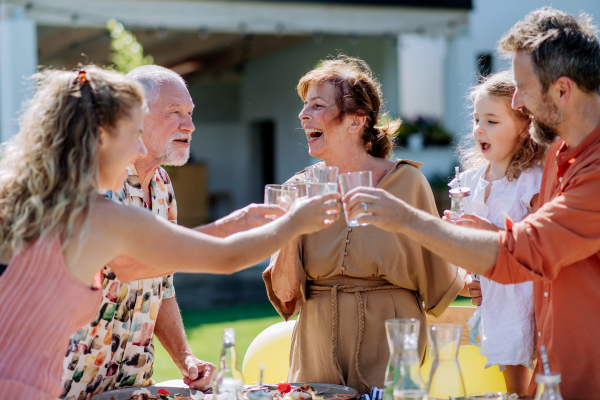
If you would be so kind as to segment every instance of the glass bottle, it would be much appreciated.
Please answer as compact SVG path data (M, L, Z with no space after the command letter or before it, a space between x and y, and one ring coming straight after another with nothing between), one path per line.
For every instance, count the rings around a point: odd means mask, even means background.
M410 340L404 338L413 338L416 346L420 327L420 321L414 319L392 319L385 321L385 325L388 343L390 351L390 355L384 381L384 400L392 400L394 395L394 386L400 377L403 370L403 359L405 355L405 342ZM420 358L418 362L420 365Z
M420 373L421 359L418 352L418 320L417 323L417 331L410 334L404 334L403 355L400 364L398 377L394 384L393 395L394 400L422 400L427 399L427 386L423 380Z
M457 183L457 187L449 190L449 196L451 199L451 207L450 211L449 220L454 223L460 220L463 215L470 212L470 210L465 210L465 206L464 199L470 195L470 189L467 187L461 187L460 174L458 165L455 168L455 178Z
M223 330L223 347L218 370L212 383L212 390L217 400L243 400L243 377L237 366L237 355L235 345L235 332L233 328L227 328Z
M428 391L429 400L448 399L453 399L457 400L466 398L466 394L464 382L457 358L462 330L462 326L458 324L436 324L428 327L428 332L429 342L433 352L433 360Z
M536 381L538 384L535 400L563 400L559 388L559 384L561 381L561 374L552 374L548 375L540 374L536 374Z

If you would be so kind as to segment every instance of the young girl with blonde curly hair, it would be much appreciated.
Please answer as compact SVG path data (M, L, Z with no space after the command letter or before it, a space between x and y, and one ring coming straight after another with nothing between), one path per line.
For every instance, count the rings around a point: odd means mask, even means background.
M546 152L546 146L537 143L528 135L531 128L530 118L520 111L511 109L511 100L515 90L512 74L508 72L501 72L485 78L471 90L470 97L473 103L473 136L471 142L460 149L462 164L465 170L460 176L461 185L471 188L471 195L465 199L465 205L473 214L465 215L458 224L475 228L498 231L505 228L505 214L514 222L520 221L536 210L542 176L542 166ZM509 393L526 394L535 360L535 334L533 300L533 288L531 282L503 285L480 276L482 301L470 323L481 339L481 353L487 357L486 368L497 364L503 371ZM449 186L456 187L457 183L454 179Z

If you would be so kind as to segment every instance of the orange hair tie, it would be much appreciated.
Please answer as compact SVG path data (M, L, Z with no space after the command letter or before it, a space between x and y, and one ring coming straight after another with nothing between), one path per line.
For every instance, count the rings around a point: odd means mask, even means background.
M86 71L83 69L81 69L78 74L77 77L77 81L79 81L83 87L88 81L86 74Z

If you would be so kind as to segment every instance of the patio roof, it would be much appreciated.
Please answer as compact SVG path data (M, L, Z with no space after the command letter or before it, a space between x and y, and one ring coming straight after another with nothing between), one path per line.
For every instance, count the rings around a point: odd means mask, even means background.
M457 9L464 9L468 10L472 9L472 0L245 0L248 1L262 1L288 3L312 3L331 4L354 5L390 6L400 6L417 7L434 8Z
M115 18L121 22L129 29L165 29L239 33L290 35L319 33L324 34L359 35L395 35L406 32L447 34L468 23L468 13L470 1L462 0L422 0L336 1L319 2L315 1L294 2L288 1L222 1L190 0L186 1L148 0L10 0L8 4L24 7L27 15L39 25L77 27L104 27L108 19ZM440 9L442 3L447 6Z

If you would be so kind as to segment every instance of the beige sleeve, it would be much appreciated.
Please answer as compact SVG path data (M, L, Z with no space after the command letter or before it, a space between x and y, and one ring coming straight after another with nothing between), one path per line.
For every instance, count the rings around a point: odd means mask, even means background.
M424 303L426 312L436 317L442 314L457 296L464 287L464 277L459 273L458 268L439 257L425 248L421 248L422 265L422 269L419 273L419 294ZM412 205L435 216L439 216L431 188L425 177L420 173L415 173L414 180L410 192L411 201Z
M300 255L302 254L300 238L296 238L271 256L269 265L262 275L265 283L269 299L279 314L287 321L299 312L304 305L306 300L306 276ZM286 268L297 268L299 281L295 282L273 282L273 270ZM282 303L287 306L287 310L283 310Z

